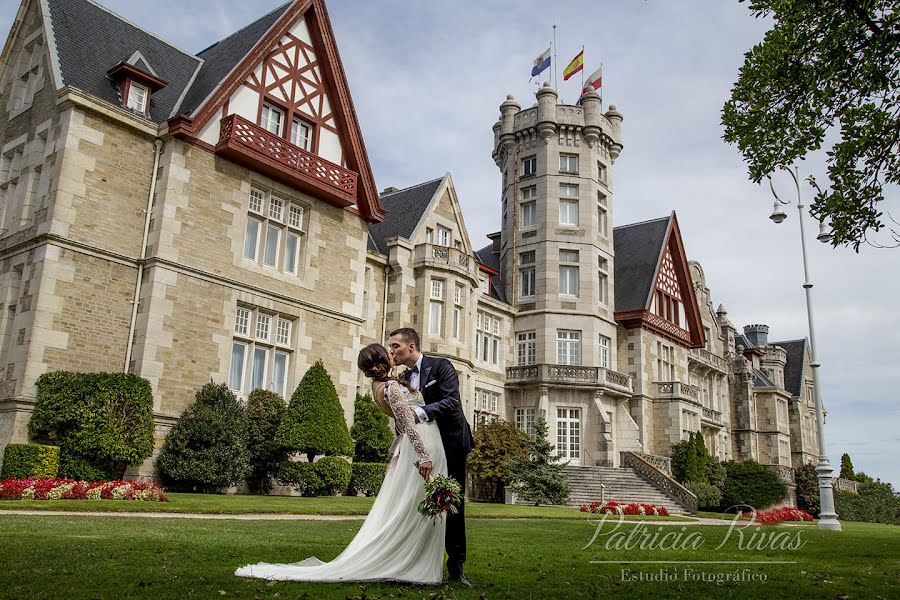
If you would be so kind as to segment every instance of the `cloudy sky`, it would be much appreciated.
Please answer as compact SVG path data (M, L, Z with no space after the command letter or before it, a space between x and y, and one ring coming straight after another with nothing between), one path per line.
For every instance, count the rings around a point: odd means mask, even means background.
M777 227L768 218L773 205L769 190L749 183L737 150L721 141L720 111L747 50L761 39L769 23L754 18L738 0L597 0L573 2L435 2L331 0L328 7L379 189L406 186L452 173L472 241L477 248L499 224L500 175L491 158L492 128L506 94L513 94L524 107L533 104L537 83L529 83L531 60L549 46L556 23L559 70L585 46L586 74L604 63L603 105L615 104L624 115L624 150L614 167L614 222L619 225L677 213L689 258L702 262L716 305L724 303L734 324L768 323L772 341L802 338L807 333L797 212L788 208L789 219ZM806 220L824 398L828 413L826 446L836 470L842 452L849 452L857 469L900 485L898 379L900 314L897 308L900 249L833 249L815 241L816 225ZM198 51L279 5L279 0L156 0L152 2L105 0L106 7L182 48ZM580 89L580 76L563 83L560 75L560 101L573 104ZM802 172L827 182L821 155L803 162ZM6 1L0 9L0 28L8 32L16 6ZM900 193L894 188L883 208L900 219ZM782 173L783 197L793 197L793 183Z

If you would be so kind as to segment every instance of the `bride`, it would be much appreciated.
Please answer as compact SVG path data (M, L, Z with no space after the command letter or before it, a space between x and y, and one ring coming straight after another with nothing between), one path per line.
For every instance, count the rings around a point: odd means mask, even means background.
M424 405L421 393L413 390L404 382L390 376L394 360L381 344L372 344L360 351L357 366L372 380L373 395L379 407L394 418L398 436L391 449L392 456L380 491L360 530L340 555L326 563L314 557L296 563L284 564L260 563L239 568L234 575L272 580L287 580L329 582L364 581L393 581L426 584L441 584L446 518L439 518L434 521L418 512L417 507L424 494L424 482L431 475L447 475L447 463L439 429L434 420L417 424L412 407Z

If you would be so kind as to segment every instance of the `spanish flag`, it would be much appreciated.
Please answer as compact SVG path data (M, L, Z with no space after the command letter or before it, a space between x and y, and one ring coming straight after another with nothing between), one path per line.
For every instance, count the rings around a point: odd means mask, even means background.
M584 48L568 65L565 69L563 74L564 76L564 81L569 79L570 77L583 69L584 57Z

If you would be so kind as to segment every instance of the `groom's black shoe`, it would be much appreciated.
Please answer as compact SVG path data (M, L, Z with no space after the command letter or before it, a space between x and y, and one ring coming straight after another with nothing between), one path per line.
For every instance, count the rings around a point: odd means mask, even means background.
M466 576L461 573L453 575L449 576L449 582L459 584L465 587L472 587L472 583L468 580Z

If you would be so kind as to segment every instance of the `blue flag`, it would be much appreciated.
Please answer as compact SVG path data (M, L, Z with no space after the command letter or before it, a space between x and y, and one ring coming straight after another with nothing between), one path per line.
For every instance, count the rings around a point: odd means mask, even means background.
M549 67L551 63L551 47L546 50L534 60L531 76L534 77L538 75Z

